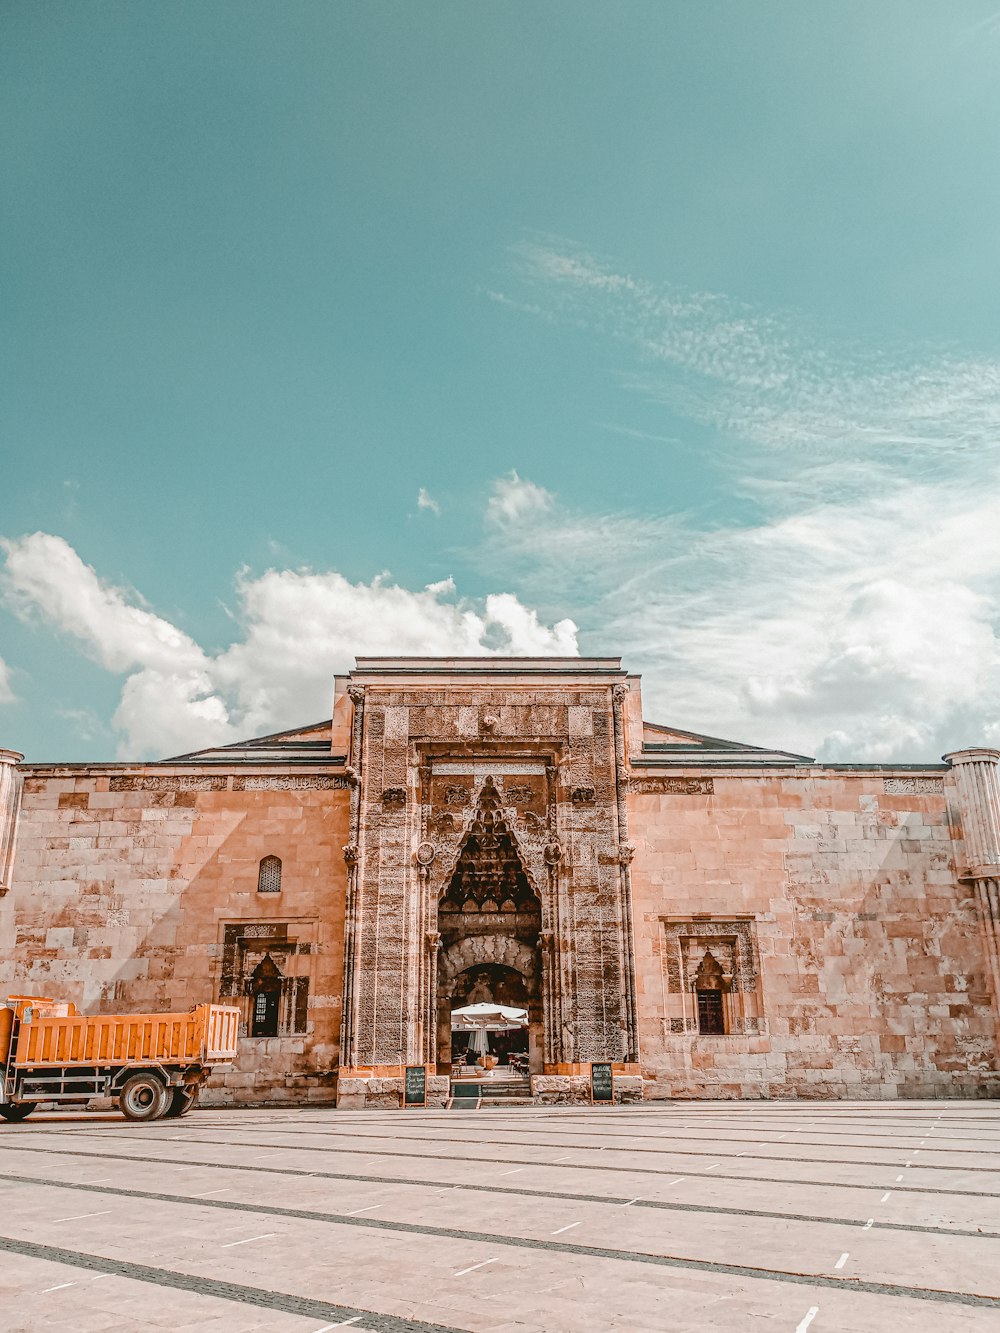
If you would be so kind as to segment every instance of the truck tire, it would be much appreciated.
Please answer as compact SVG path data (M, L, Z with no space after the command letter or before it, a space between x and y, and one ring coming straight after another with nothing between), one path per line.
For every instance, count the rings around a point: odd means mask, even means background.
M0 1118L14 1123L22 1121L36 1109L38 1103L30 1102L0 1104Z
M128 1078L121 1088L118 1099L121 1112L128 1120L144 1122L155 1120L164 1114L169 1104L169 1090L158 1076L151 1072L139 1072Z
M164 1114L166 1118L175 1118L185 1115L197 1102L199 1088L188 1086L173 1089L167 1109Z

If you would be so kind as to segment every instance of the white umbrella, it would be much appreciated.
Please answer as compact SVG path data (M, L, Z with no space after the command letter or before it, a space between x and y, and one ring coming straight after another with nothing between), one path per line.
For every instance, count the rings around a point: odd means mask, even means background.
M483 1002L452 1010L452 1024L453 1030L460 1026L464 1027L467 1023L483 1029L500 1031L528 1027L528 1018L526 1009Z

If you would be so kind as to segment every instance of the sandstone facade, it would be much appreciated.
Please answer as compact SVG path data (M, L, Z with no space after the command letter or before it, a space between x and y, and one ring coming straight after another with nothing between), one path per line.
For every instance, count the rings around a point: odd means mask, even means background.
M529 1008L531 1067L539 1100L586 1098L589 1062L612 1061L621 1097L990 1096L1000 1090L1000 751L958 751L939 766L818 765L807 758L694 735L643 722L639 681L613 659L359 659L357 670L337 681L331 722L153 764L29 765L0 750L0 988L70 998L86 1011L184 1009L211 997L242 1006L246 1033L237 1065L210 1089L216 1102L397 1102L405 1066L425 1064L431 1101L446 1097L451 1005L479 992Z

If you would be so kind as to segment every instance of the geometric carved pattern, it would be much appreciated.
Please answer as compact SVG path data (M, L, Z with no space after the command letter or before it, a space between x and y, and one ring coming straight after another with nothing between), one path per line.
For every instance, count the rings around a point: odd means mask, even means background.
M257 891L262 894L276 894L280 892L281 886L281 861L277 856L269 855L261 860L259 864L258 882Z

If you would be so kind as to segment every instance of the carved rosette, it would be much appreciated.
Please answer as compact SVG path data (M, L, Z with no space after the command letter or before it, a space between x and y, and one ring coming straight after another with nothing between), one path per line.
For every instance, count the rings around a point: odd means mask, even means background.
M434 860L436 855L436 847L431 841L422 841L417 847L415 853L415 858L419 865L425 868L429 867Z

